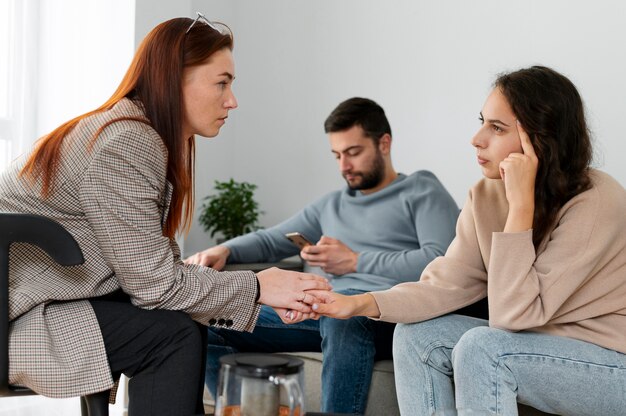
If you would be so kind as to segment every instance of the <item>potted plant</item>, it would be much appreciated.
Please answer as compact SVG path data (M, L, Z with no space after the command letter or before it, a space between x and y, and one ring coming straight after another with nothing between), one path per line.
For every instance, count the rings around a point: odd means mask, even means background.
M215 185L216 194L207 196L201 210L199 221L205 232L210 232L210 236L214 237L216 233L220 233L224 241L249 232L259 229L258 219L261 212L254 198L254 192L257 186L247 182L236 182L231 177L230 181L223 182L216 180ZM218 243L222 240L218 237Z

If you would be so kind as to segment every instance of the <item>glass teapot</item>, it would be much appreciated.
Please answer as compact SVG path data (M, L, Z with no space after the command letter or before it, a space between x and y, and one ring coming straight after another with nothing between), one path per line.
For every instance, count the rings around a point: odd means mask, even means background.
M239 353L224 356L220 358L221 367L219 377L216 402L216 416L304 416L303 382L303 361L297 358L286 355L255 353Z

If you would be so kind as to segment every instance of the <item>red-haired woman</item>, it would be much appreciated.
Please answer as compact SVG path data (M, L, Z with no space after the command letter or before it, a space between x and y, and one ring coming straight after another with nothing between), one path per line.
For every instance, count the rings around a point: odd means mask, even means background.
M203 366L206 332L197 323L248 331L254 327L261 304L309 313L311 309L301 302L308 288L329 289L328 283L318 276L272 269L255 274L251 272L217 272L209 268L183 264L174 238L178 231L188 229L192 219L193 203L194 136L215 137L232 109L238 107L231 88L235 75L232 53L233 39L230 30L199 15L198 19L176 18L158 25L145 37L117 91L99 108L62 125L40 140L32 152L15 161L0 177L0 212L35 213L57 220L77 239L86 260L82 266L61 268L32 246L18 245L12 249L10 284L10 381L51 397L77 396L107 390L121 372L130 377L130 414L155 415L186 415L202 412Z

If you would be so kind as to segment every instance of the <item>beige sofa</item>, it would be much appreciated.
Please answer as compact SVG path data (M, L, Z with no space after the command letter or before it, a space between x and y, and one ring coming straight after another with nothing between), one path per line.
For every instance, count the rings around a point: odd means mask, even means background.
M395 416L400 414L397 402L395 385L394 381L393 364L392 360L384 360L376 363L374 369L365 416ZM300 353L289 353L303 360L305 364L305 402L306 410L312 412L316 412L320 410L320 395L321 365L322 353L298 352ZM519 405L519 416L538 416L547 414L530 407Z
M366 413L366 416L379 416L383 415L388 416L399 415L399 411L396 396L393 369L393 362L390 360L376 362L374 369ZM321 378L321 367L322 353L298 352L296 353L288 353L303 360L305 364L305 406L306 410L315 412L320 410Z

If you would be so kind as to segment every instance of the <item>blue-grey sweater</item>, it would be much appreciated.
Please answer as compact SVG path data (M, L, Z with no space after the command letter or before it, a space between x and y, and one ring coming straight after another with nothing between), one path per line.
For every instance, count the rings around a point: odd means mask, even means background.
M233 263L273 262L299 253L299 249L286 238L284 233L299 232L315 244L323 235L340 240L358 254L357 272L333 277L332 284L335 291L352 288L366 291L383 290L402 282L418 280L425 266L438 256L443 255L455 235L455 226L459 210L453 199L434 174L428 171L418 171L409 176L401 174L388 186L374 193L366 195L348 188L327 194L289 219L273 227L247 234L224 243L231 251L228 262Z

